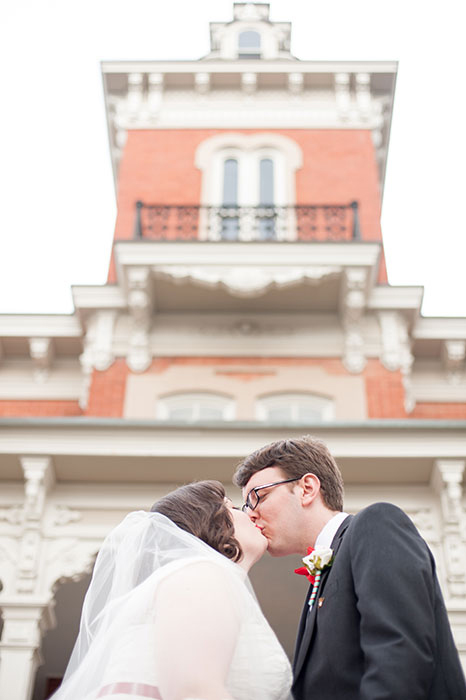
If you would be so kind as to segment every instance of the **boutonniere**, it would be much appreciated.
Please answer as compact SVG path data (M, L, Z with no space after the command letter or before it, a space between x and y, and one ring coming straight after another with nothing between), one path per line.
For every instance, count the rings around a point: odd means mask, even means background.
M304 566L295 570L295 573L306 576L313 585L313 587L309 601L309 607L312 608L320 582L322 571L332 565L333 561L333 549L326 547L318 546L315 548L309 547L307 551L307 555L302 559Z

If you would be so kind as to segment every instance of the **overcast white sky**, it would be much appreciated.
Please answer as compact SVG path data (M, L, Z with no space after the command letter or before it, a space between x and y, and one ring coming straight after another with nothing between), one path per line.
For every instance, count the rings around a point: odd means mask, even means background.
M118 59L198 59L209 50L208 22L231 20L233 2L227 0L4 0L0 6L0 273L0 313L69 313L73 310L70 285L105 283L116 212L99 61ZM382 219L390 284L425 285L423 315L466 316L466 230L465 177L466 147L464 78L466 62L462 0L324 0L271 0L271 20L293 22L292 51L298 58L314 60L399 60L399 66Z

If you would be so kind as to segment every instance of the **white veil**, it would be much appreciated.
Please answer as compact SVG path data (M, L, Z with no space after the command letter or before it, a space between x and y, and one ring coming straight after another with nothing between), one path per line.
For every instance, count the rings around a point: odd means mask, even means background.
M244 596L249 599L248 607L255 598L251 588L242 569L195 536L181 529L166 517L158 513L138 511L129 514L106 538L97 557L90 585L84 601L79 634L61 686L53 696L54 700L82 700L96 697L106 678L106 674L117 644L121 643L128 627L138 622L142 625L153 619L154 611L154 595L159 582L172 571L196 561L206 561L223 567L221 573L227 583L228 599L239 616L245 615ZM132 653L137 657L138 649L133 649Z

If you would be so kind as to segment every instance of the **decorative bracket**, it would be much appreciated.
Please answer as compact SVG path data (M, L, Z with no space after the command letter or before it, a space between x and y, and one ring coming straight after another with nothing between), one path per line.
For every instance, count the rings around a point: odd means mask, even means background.
M36 381L41 382L46 380L53 358L54 352L52 339L41 337L29 338L29 343L30 355L35 364L35 369L34 376Z
M343 363L350 373L358 373L362 372L367 362L364 351L364 343L361 331L361 322L366 306L367 285L368 271L363 268L346 268L344 272L344 280L340 305L343 327L345 333Z
M151 273L147 266L128 268L128 305L133 324L127 360L128 367L136 372L144 372L149 366L152 359L149 334L153 302L151 291Z
M79 403L81 408L85 409L87 406L92 374L94 368L100 371L104 371L112 365L115 359L113 351L113 336L116 314L115 310L98 311L92 316L89 322L84 345L85 345L83 354L79 357L84 376L83 386Z
M411 374L414 357L411 351L411 343L405 319L398 313L394 311L386 311L378 314L382 338L382 347L381 360L383 365L390 371L394 371L401 370L405 394L405 409L409 414L414 409L415 403L412 389Z
M445 340L442 349L443 363L447 372L448 380L452 383L457 383L460 381L462 372L464 367L464 362L466 355L466 341L462 340Z
M466 578L465 549L462 537L464 517L462 507L463 486L462 485L465 466L465 460L436 460L432 477L432 485L440 496L443 521L443 543L447 574L447 580L450 594L454 597L466 598Z

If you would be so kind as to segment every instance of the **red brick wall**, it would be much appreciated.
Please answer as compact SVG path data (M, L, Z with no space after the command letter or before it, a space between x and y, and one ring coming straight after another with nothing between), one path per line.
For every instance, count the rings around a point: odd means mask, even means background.
M365 240L381 240L380 217L380 195L374 147L369 130L285 130L267 130L284 135L300 144L303 154L303 167L296 173L296 192L298 204L348 203L356 199L360 205L360 219L362 235ZM118 212L115 230L115 239L130 239L133 235L135 220L135 203L139 200L149 203L176 204L196 204L200 203L201 173L194 165L195 151L199 144L206 139L225 130L207 129L187 130L145 130L129 131L120 166L118 194ZM385 266L382 262L379 282L386 282ZM112 261L109 272L109 281L115 281L115 273ZM234 130L243 133L264 133L264 130Z
M126 386L126 380L129 370L124 359L120 359L115 361L111 367L105 371L94 370L93 372L87 408L85 412L87 416L112 417L122 417Z
M366 388L366 394L368 418L406 418L407 416L404 406L404 402L405 394L402 382L402 376L400 371L393 372L388 370L377 360L369 360L364 373Z
M368 415L369 419L387 418L424 419L458 419L466 420L466 403L418 403L411 414L406 414L404 407L404 391L401 372L390 372L377 360L369 360L366 368L362 374L365 381ZM303 367L318 366L330 374L349 374L338 358L302 358L210 357L176 357L155 359L146 373L160 373L173 366L210 366L219 368L218 374L223 374L228 367L234 365L235 370L242 366L243 371L237 371L236 378L241 381L248 381L257 376L255 370L259 366L272 368L283 366ZM105 372L94 370L92 378L88 406L85 414L89 416L102 417L123 417L124 403L127 377L130 372L124 359L119 359ZM0 417L53 417L78 416L83 414L77 401L23 400L0 401Z
M174 366L205 366L218 367L221 374L223 368L233 365L237 371L239 366L244 368L237 378L243 381L252 378L251 373L255 376L255 370L258 366L269 367L291 366L296 367L319 366L330 374L349 374L338 358L303 358L209 357L177 357L173 358L156 358L146 372L151 373L161 373ZM401 373L387 371L378 360L370 360L363 374L366 384L368 418L407 418L404 408L404 392ZM130 371L124 360L120 358L105 372L94 371L86 415L93 416L122 417L123 413L126 384L126 379ZM248 373L248 366L253 367Z
M9 400L5 401L0 401L0 417L61 417L78 416L82 414L82 410L79 406L78 401L66 400Z
M416 405L413 411L409 416L409 418L422 419L439 419L462 420L466 420L466 403L430 403L424 402L416 404Z

